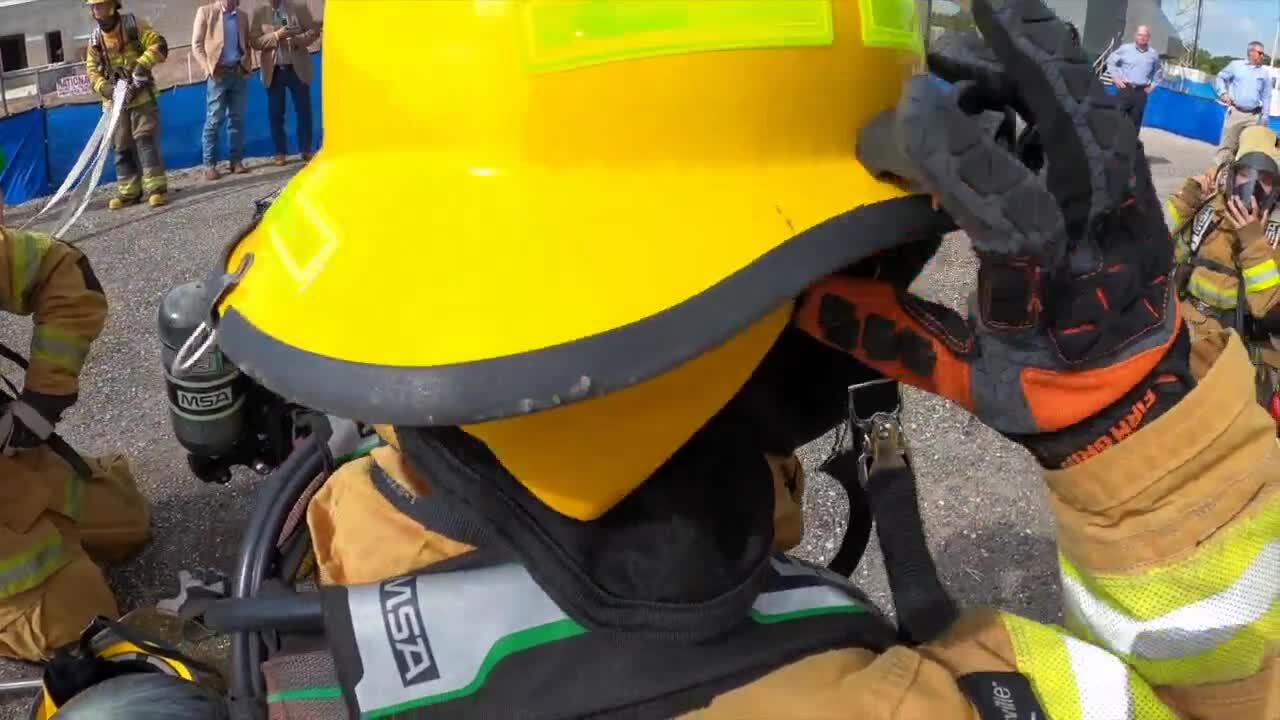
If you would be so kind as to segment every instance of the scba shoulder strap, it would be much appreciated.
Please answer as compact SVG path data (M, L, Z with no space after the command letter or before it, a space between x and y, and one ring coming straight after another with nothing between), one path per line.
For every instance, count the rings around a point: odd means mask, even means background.
M881 651L894 642L894 630L849 583L824 569L778 555L772 559L770 581L740 625L723 637L700 643L667 642L589 631L569 617L541 590L522 566L511 563L403 577L357 587L329 587L324 590L326 630L348 707L353 717L450 718L509 717L516 707L521 718L601 717L669 718L706 705L717 695L750 682L798 658L836 648L859 646Z

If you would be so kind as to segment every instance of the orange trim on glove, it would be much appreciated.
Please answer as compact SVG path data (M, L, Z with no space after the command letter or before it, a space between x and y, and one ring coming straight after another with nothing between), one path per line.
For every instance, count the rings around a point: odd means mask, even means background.
M802 300L794 320L797 327L827 345L847 353L887 376L946 398L969 410L973 410L970 369L966 361L955 354L937 335L946 333L942 328L927 328L903 309L894 287L886 282L869 279L832 276L812 286ZM929 375L921 375L899 360L872 359L863 342L867 318L877 315L892 322L897 333L908 331L927 342L936 357L933 370ZM858 326L852 347L833 339L829 328L825 329L820 315L824 297L833 297L849 306ZM956 338L957 343L964 343L964 338Z

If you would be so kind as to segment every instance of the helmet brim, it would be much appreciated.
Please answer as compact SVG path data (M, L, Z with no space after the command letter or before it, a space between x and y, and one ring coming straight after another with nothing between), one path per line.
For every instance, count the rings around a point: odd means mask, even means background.
M230 253L226 267L236 268L246 253L254 254L250 269L220 308L219 345L243 371L286 398L332 413L368 422L404 425L465 425L521 415L603 395L658 376L724 343L832 271L902 243L944 233L955 227L947 215L934 211L927 196L909 196L894 185L867 178L863 187L846 175L850 196L879 199L822 221L788 238L780 203L754 207L746 222L728 209L706 205L696 233L667 213L632 217L604 232L592 231L575 216L565 216L558 228L527 233L526 251L513 258L484 258L485 249L467 245L472 239L447 242L426 228L411 241L432 244L430 267L396 267L393 247L379 247L386 235L330 236L335 244L314 276L281 246L280 234L256 229ZM465 296L436 279L447 278L451 269L489 262L493 267L490 297ZM696 239L719 223L749 251L734 258L699 247ZM360 271L333 275L364 280L363 284L325 284L323 277L348 262ZM578 267L536 268L539 249L550 258L578 260ZM819 184L802 188L811 195L824 194ZM663 277L662 266L682 278Z

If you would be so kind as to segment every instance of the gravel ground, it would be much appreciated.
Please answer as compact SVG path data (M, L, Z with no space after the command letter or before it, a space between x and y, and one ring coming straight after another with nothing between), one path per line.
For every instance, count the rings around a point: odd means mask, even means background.
M171 174L171 205L156 211L141 206L112 214L104 208L112 188L103 189L70 236L90 257L113 305L107 326L91 355L80 400L61 426L63 435L84 452L124 451L132 458L141 487L154 502L154 542L136 558L110 574L125 607L148 605L175 593L177 572L185 568L228 570L249 510L255 480L242 473L228 486L207 486L192 478L168 425L155 321L159 300L169 288L202 275L224 243L251 217L253 202L283 183L298 166L282 168L255 166L252 173L205 184L190 171ZM1041 620L1055 620L1059 616L1053 534L1037 466L1028 454L945 401L909 389L905 394L904 418L919 475L920 500L933 551L946 584L963 605L991 604ZM807 529L798 555L825 561L834 553L844 524L845 500L839 486L815 469L826 457L833 438L825 437L800 451L809 472L806 497ZM976 263L963 234L950 237L920 279L918 293L959 308L971 290ZM1208 145L1148 129L1144 133L1161 196L1209 163L1212 150ZM883 607L892 607L874 539L854 579ZM10 319L0 326L0 341L24 349L28 340L29 322ZM0 681L34 676L36 667L0 661ZM27 700L0 701L0 720L22 719ZM7 223L18 226L35 212L35 203L8 209Z

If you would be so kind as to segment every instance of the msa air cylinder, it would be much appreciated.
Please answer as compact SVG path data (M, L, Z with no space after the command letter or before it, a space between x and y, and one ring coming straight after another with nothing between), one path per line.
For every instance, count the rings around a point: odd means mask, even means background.
M170 290L161 301L158 318L170 418L176 438L192 455L204 458L222 457L232 452L243 430L245 422L244 398L245 391L239 370L225 357L216 344L212 344L184 370L174 374L174 358L206 319L209 306L208 292L204 282L190 282Z

